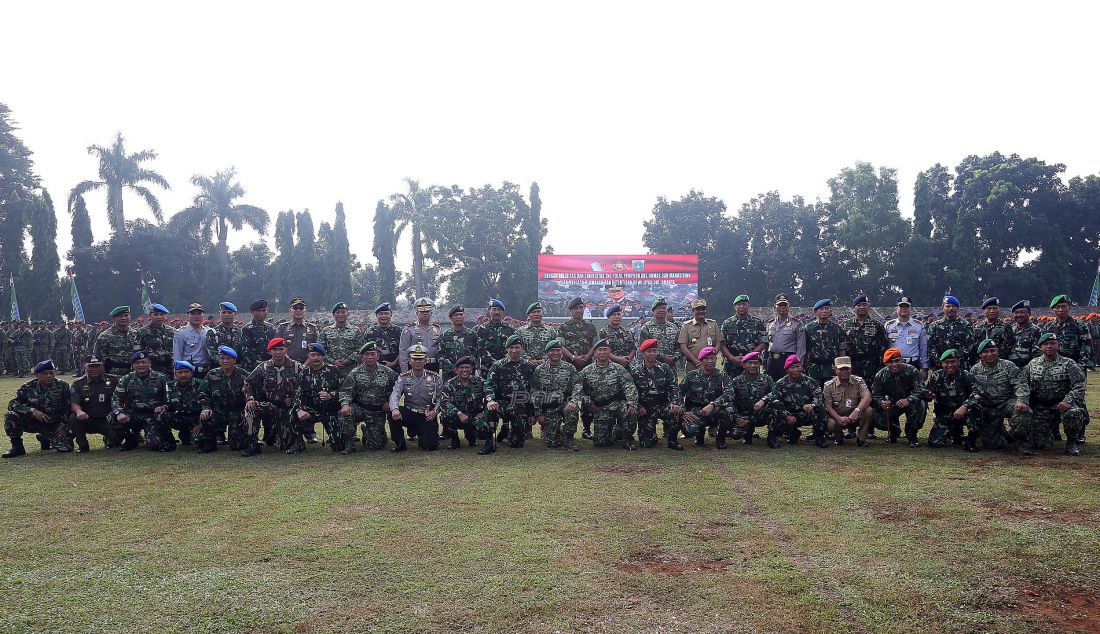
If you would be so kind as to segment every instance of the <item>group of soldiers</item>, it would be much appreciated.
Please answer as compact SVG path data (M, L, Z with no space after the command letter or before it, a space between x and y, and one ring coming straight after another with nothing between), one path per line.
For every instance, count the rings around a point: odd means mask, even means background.
M11 376L26 377L31 368L43 360L52 359L62 373L81 367L88 345L101 330L88 326L79 321L64 322L59 324L40 320L33 323L25 320L15 320L10 323L0 321L0 374Z
M537 424L546 446L575 451L578 425L595 446L655 447L658 421L668 448L682 451L681 436L705 446L708 430L722 450L731 438L750 445L761 429L770 448L797 443L806 427L811 441L823 448L852 439L862 447L881 429L890 444L904 436L916 448L931 403L934 416L928 446L959 445L970 451L1008 447L1022 453L1047 448L1064 433L1066 453L1078 455L1087 423L1084 367L1093 350L1089 327L1069 315L1070 299L1062 294L1050 301L1052 318L1038 324L1026 300L1012 305L1012 323L1003 322L996 297L982 302L983 320L972 324L958 314L960 301L944 296L942 318L926 326L912 316L909 298L898 299L895 317L882 323L871 316L869 299L861 294L852 299L852 318L833 320L831 299L818 301L808 324L791 316L789 299L782 293L773 298L774 317L766 322L752 315L747 295L735 298L733 315L721 324L707 317L706 300L693 300L691 320L675 322L665 299L652 302L649 319L635 331L623 323L623 309L615 303L605 309L606 326L600 330L584 316L585 304L579 297L567 303L571 318L560 324L545 323L541 303L530 303L521 327L509 324L502 301L490 300L485 319L470 328L463 306L449 308L447 329L432 320L435 307L428 298L415 301L416 321L399 327L389 303L379 305L369 328L352 326L345 303L332 306L332 324L321 328L307 318L307 304L297 297L290 302L290 320L272 325L264 299L250 304L251 320L242 326L234 303L220 303L218 323L209 326L202 305L189 305L185 325L172 327L166 306L152 304L145 326L133 329L128 306L110 311L111 324L96 335L81 376L70 385L57 378L62 362L42 358L10 403L4 426L13 446L3 457L24 455L23 433L34 433L43 450L88 452L88 433L103 434L105 446L167 452L184 443L205 454L225 445L247 457L260 454L265 445L292 454L320 441L346 456L358 448L407 450L406 436L424 450L438 449L441 439L457 450L464 439L481 454L495 453L498 442L521 448Z

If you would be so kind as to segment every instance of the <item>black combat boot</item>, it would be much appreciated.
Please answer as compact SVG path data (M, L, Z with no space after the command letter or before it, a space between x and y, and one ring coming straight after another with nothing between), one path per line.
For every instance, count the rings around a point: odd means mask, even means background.
M678 430L673 430L667 434L667 448L675 450L684 450L684 446L679 442L678 437Z
M966 435L965 440L965 450L970 453L978 452L976 445L977 431L971 431Z
M407 450L407 447L404 433L402 425L398 422L390 421L389 424L391 435L396 447L391 448L391 452L396 453L402 452Z
M243 450L242 450L240 455L243 457L248 457L256 455L262 454L262 445L257 441L253 441Z
M450 431L450 443L448 449L452 450L461 449L461 443L457 429Z
M769 448L774 449L779 449L780 445L776 438L776 433L770 430L769 431L766 438L766 443Z
M480 455L485 455L490 454L496 451L494 442L494 438L491 432L486 432L485 437L485 442L483 447L476 452Z
M193 443L192 438L192 434L191 430L186 428L179 431L179 440L180 444L187 446L191 446Z
M1 456L6 459L21 456L26 454L22 438L10 438L11 444L11 448Z
M1065 453L1072 456L1080 456L1080 450L1078 446L1075 438L1071 438L1066 441Z
M801 436L801 432L798 428L794 428L788 435L787 443L794 445L798 444L799 439Z
M87 453L90 449L86 436L81 439L76 439L76 453Z
M587 439L591 439L593 438L591 430L591 426L592 426L591 422L582 421L583 429L582 434L582 438Z
M126 434L121 443L120 451L130 451L137 448L139 441L137 435L133 432Z
M723 424L718 426L717 434L716 449L727 449L727 444L726 440L727 438L727 427Z
M217 451L217 443L216 439L206 439L204 438L196 444L196 453L203 454Z
M510 425L507 423L502 423L500 427L496 436L495 441L498 442L502 442L510 436L511 432Z
M37 440L40 444L41 451L47 451L51 448L49 440L47 436L43 433L39 433L35 435Z

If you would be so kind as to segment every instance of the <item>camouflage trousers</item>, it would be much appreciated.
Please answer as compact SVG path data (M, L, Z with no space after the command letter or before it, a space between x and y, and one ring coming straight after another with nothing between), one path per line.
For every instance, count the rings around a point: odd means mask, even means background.
M782 408L773 405L773 409L769 429L769 436L787 435L790 439L800 436L799 428L805 426L811 427L814 437L818 437L824 433L826 428L827 414L823 406L814 406L813 411L809 413L800 408L791 413ZM787 415L793 416L795 420L792 424L786 420Z
M43 346L35 345L32 349L32 356L31 365L33 365L50 358L50 351L48 346Z
M976 438L980 428L981 419L979 413L975 411L970 411L960 419L955 419L952 411L941 413L934 413L932 426L929 433L928 442L928 447L945 447L951 444L959 445L963 442L964 436L963 429L966 428L966 435Z
M70 349L66 347L54 349L53 358L55 363L57 373L68 373L70 370Z
M923 428L927 413L927 403L920 398L910 402L907 408L901 409L892 403L888 412L876 406L875 415L875 428L888 431L889 438L893 441L897 439L901 433L901 418L904 414L906 420L904 429L905 435L910 442L916 442L918 432Z
M658 419L662 421L666 439L676 440L680 427L679 418L672 411L672 403L650 403L648 404L640 404L637 420L637 427L640 445L647 448L655 445L657 438L656 426ZM640 412L643 407L646 413Z
M357 424L362 423L363 448L371 450L380 450L386 447L387 441L386 428L388 415L381 410L381 406L371 408L353 403L350 407L353 413L349 416L342 418L341 428L344 432L346 438L346 430L349 425L351 429L350 435L354 439Z
M466 423L462 423L456 414L445 414L441 413L439 416L445 435L457 440L459 432L462 432L470 445L475 444L477 436L477 420L485 417L484 412L478 412L472 416L468 416ZM546 436L547 423L543 425L542 430L544 439ZM574 418L574 432L576 425Z
M1003 448L1006 438L1020 445L1031 440L1032 428L1032 417L1031 412L1017 412L1015 408L1016 399L1009 399L997 405L982 405L978 413L981 418L980 429L980 436L984 449L998 449ZM1005 430L1005 420L1009 421L1007 430Z
M281 407L269 402L257 402L257 408L252 412L244 412L244 423L248 446L258 442L260 428L264 428L264 442L270 445L274 445L277 449L285 451L294 447L304 447L304 439L297 421L292 419L294 412L293 408Z
M750 442L755 432L755 429L759 427L770 428L771 421L766 408L759 411L752 411L743 416L734 416L733 420L732 437L737 440L745 439Z
M1033 405L1033 415L1032 419L1033 429L1032 434L1035 447L1041 449L1046 449L1058 428L1060 422L1063 426L1067 439L1074 439L1083 432L1087 418L1086 409L1079 407L1072 407L1064 413L1058 411L1056 407L1042 407Z
M557 448L573 442L577 428L577 418L576 411L566 413L564 404L548 408L536 415L540 417L540 434L546 446L550 448Z
M881 354L876 358L861 358L853 356L852 361L853 365L852 370L852 375L857 376L864 379L868 386L871 385L876 374L884 365L881 361Z
M21 377L26 376L34 368L31 360L31 350L27 348L15 348L13 352L14 373Z
M216 445L217 441L223 436L227 439L230 449L240 451L247 447L247 433L243 423L244 412L240 410L230 410L213 406L211 418L205 421L200 421L199 430L194 439L197 446L204 446L212 442Z
M716 434L720 443L724 442L733 424L733 417L730 408L717 408L709 415L704 416L700 410L706 405L694 404L686 404L685 409L695 417L695 421L688 421L686 414L682 422L685 437L694 437L697 444L705 444L707 429L711 427L716 427Z
M616 428L621 429L623 440L633 440L637 423L636 418L627 416L627 403L623 400L615 400L603 405L591 405L593 417L593 441L595 446L600 447L610 446L615 442Z
M114 432L123 440L123 448L133 448L137 444L140 434L144 433L146 448L157 451L161 449L161 425L158 420L159 416L151 412L134 412L128 413L128 421L124 423L119 422L116 414L109 417L109 423Z
M835 370L832 359L827 363L817 363L807 362L806 367L806 374L818 382L819 386L823 386L825 382L831 380L835 375Z
M526 413L503 408L497 412L487 412L475 420L475 428L482 433L497 434L498 423L507 427L508 432L507 439L510 447L522 447L527 436L528 430L528 425Z
M158 416L159 430L163 450L173 450L176 446L176 441L173 431L179 432L179 440L185 444L190 443L193 435L201 431L200 411L166 411Z
M43 422L38 420L29 414L20 414L12 412L8 412L5 417L4 428L6 434L12 441L21 440L22 434L27 433L33 433L43 436L51 448L60 451L66 451L72 449L72 442L68 437L68 431L63 420L53 419Z
M336 412L311 412L311 418L300 422L303 432L314 429L316 424L320 423L324 432L327 437L325 441L333 451L342 451L346 446L354 450L357 438L355 425Z

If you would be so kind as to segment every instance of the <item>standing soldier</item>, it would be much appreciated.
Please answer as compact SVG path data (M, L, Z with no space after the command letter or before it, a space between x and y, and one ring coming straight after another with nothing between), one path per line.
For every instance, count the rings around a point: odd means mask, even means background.
M1079 364L1084 374L1087 362L1091 359L1093 343L1089 329L1079 320L1070 315L1070 300L1065 294L1054 297L1049 305L1054 315L1054 319L1045 323L1043 331L1057 335L1060 356L1070 359ZM1084 419L1077 436L1073 439L1078 444L1085 443L1084 433L1089 421L1088 410L1084 409ZM1057 425L1052 430L1057 434Z
M50 358L51 334L45 321L39 320L32 332L32 358L31 363L36 364Z
M496 361L503 359L506 355L507 342L516 332L511 326L503 322L505 306L499 299L491 299L488 308L488 321L482 323L475 327L475 349L479 364L479 369L482 375L487 378L489 372Z
M321 343L312 343L298 386L298 407L295 413L299 429L313 435L316 422L320 422L327 433L332 451L340 451L344 456L355 452L357 437L354 423L345 426L338 413L341 408L340 389L344 377L335 367L326 362L327 350Z
M35 363L32 363L34 343L34 334L29 328L28 322L20 319L17 323L17 329L11 339L14 354L17 376L21 378L25 377Z
M928 447L945 447L949 437L956 447L965 441L961 430L966 426L965 447L967 452L978 452L975 442L979 434L980 415L975 411L983 396L980 385L972 373L960 367L960 352L951 348L939 356L940 369L932 373L924 391L926 400L934 401L934 422L929 434Z
M655 337L642 342L640 348L643 362L631 368L631 374L638 392L638 433L640 446L651 449L656 443L656 425L659 418L662 422L669 449L684 450L678 439L680 427L679 423L682 410L680 406L676 372L669 364L661 360L661 344Z
M246 435L243 423L245 399L243 388L246 376L244 371L236 365L240 354L234 349L223 345L217 350L218 367L210 371L206 377L206 407L200 415L200 432L195 441L200 452L215 451L217 445L228 443L231 450L241 451L246 448Z
M903 363L901 351L897 348L889 348L884 354L883 359L885 366L874 377L871 390L873 402L876 409L876 427L888 430L888 443L895 444L901 432L899 419L903 414L906 418L905 433L911 447L919 447L918 434L924 423L926 411L926 405L923 399L924 388L920 371L911 365Z
M149 308L149 323L136 332L137 346L141 349L146 350L149 355L152 370L167 374L173 366L173 341L176 330L164 323L169 310L161 304L152 304Z
M979 356L976 349L977 345L986 339L992 339L999 350L1012 350L1015 345L1010 326L1001 320L1000 315L999 300L995 297L990 297L983 301L981 306L984 315L984 319L976 323L973 328L973 342L974 348L967 353L972 363L978 362Z
M790 355L784 362L784 368L787 374L777 382L772 392L763 399L765 404L770 407L774 423L769 427L768 446L774 449L779 448L777 438L781 431L785 431L788 438L788 444L796 444L801 434L799 427L809 425L812 431L810 437L820 449L828 447L825 437L826 421L827 416L822 400L822 390L818 383L803 374L801 361L797 355Z
M159 415L166 410L165 404L167 380L165 375L151 369L151 361L144 350L138 350L131 353L132 371L121 378L117 383L112 400L113 411L110 423L113 427L113 432L122 438L121 451L127 451L137 448L139 441L139 435L144 432L146 448L156 451L171 451L166 447L158 419Z
M981 417L980 429L982 444L985 449L1001 449L1005 436L1013 441L1015 452L1030 456L1030 451L1024 444L1030 434L1031 424L1029 405L1030 394L1025 375L1014 363L999 358L999 349L993 340L987 339L978 344L977 351L980 361L972 366L971 370L982 389L982 398L979 404L981 410L976 414ZM1009 431L1005 433L1004 424L1006 418L1009 422Z
M268 314L268 302L264 299L259 299L251 302L250 309L252 317L251 322L242 328L242 341L241 348L234 348L238 353L238 364L245 373L250 372L262 362L271 358L267 350L267 345L276 335L276 328L267 320Z
M699 351L697 357L700 362L699 367L687 373L680 385L679 396L683 403L683 415L685 435L690 435L694 432L696 446L704 446L707 427L717 426L717 448L723 449L727 448L726 440L732 421L728 406L716 409L707 407L719 399L732 383L730 375L716 369L717 353L714 347L708 346Z
M806 352L804 365L806 374L823 385L834 377L834 360L843 354L846 347L846 337L839 325L831 319L832 312L831 301L823 298L814 305L816 320L806 325L803 330L805 342L803 346Z
M71 412L69 420L70 427L75 437L77 454L89 452L87 433L103 434L105 447L115 446L118 441L108 423L108 418L111 412L113 391L115 387L115 379L105 374L102 362L93 357L85 365L85 373L72 384L70 391L70 406Z
M785 294L781 293L774 298L774 308L777 316L765 323L766 333L769 340L767 359L765 367L767 373L776 381L786 376L785 362L792 354L800 358L805 357L805 339L803 335L804 326L792 318L789 313L789 300Z
M724 359L724 369L733 379L743 373L742 356L753 352L762 353L767 349L768 337L764 322L749 313L750 304L748 295L740 294L734 300L735 313L721 324L722 337L720 349Z
M362 336L358 330L348 324L349 312L347 305L343 302L338 302L332 306L332 313L335 323L321 330L318 340L327 351L327 361L340 373L341 379L345 378L359 362L359 350L364 342Z
M545 360L546 354L545 350L548 343L555 339L554 332L549 326L543 323L544 308L538 301L528 305L527 312L528 323L517 329L516 333L520 336L528 361L537 366Z
M130 306L118 306L109 312L114 324L109 328L102 330L96 337L92 355L104 362L104 367L108 374L119 376L127 373L131 366L131 357L134 351L138 349L136 331L130 328Z
M402 328L392 324L392 310L388 301L376 306L375 313L378 323L368 329L366 337L368 341L373 341L380 356L380 362L386 367L396 372L399 370L399 347Z
M472 358L474 354L475 335L473 329L467 328L465 322L464 308L459 305L453 307L447 312L452 326L442 333L437 341L440 364L444 381L448 381L455 376L455 368L459 359L468 357Z
M717 348L722 342L722 335L715 320L706 318L707 310L707 305L704 299L699 298L692 301L691 306L693 317L681 325L677 340L682 354L685 360L685 371L690 372L697 368L700 364L698 353L706 347Z
M1008 351L1008 360L1012 362L1018 367L1023 368L1034 358L1038 357L1041 353L1038 348L1038 340L1044 331L1032 320L1030 301L1022 300L1012 306L1013 322L1010 327L1014 342L1013 348Z
M11 331L8 326L7 322L0 322L0 374L4 374L8 373L8 368L9 364L7 359L10 348L9 338L11 335Z
M439 400L435 409L439 414L444 431L444 435L450 438L449 450L459 449L461 445L459 430L463 431L470 447L476 446L478 427L484 428L484 381L472 373L474 364L472 356L463 356L455 361L452 367L453 377L445 382L440 392ZM544 422L542 429L545 437L547 427ZM574 416L573 425L575 430L576 421Z
M240 455L247 457L261 453L258 436L261 425L264 433L264 442L290 454L300 453L305 450L300 434L296 434L297 425L292 416L297 404L297 392L302 370L300 365L288 356L286 340L277 336L269 342L267 351L272 357L258 366L248 375L242 388L245 398L245 423L247 431L247 445Z
M832 433L836 444L844 444L844 432L854 432L857 446L862 447L866 445L866 439L874 418L874 411L871 405L871 392L863 378L853 375L851 358L847 357L837 357L834 362L837 375L823 385L823 401L828 415L827 430Z
M341 413L344 427L350 426L353 434L357 423L363 422L363 443L366 450L382 450L386 444L386 422L390 411L388 403L396 381L397 375L393 370L379 363L380 357L376 341L367 341L359 349L361 364L352 370L345 379L340 390Z
M87 356L87 351L89 340L88 330L81 320L73 320L71 332L71 350L70 363L75 375L79 374L85 363Z
M213 361L207 343L211 337L212 329L204 323L204 309L199 303L192 303L187 309L188 323L177 331L173 337L173 361L187 361L197 368L195 373L203 377Z
M219 307L220 322L212 328L207 337L208 356L212 363L215 363L218 355L218 349L223 346L231 348L235 350L243 348L244 337L243 328L235 323L238 312L237 307L232 302L220 302Z
M52 332L53 350L52 357L55 361L57 372L63 374L69 372L71 367L70 363L71 355L71 333L68 324L62 323Z
M943 318L936 321L928 328L928 352L930 367L934 368L938 367L938 359L947 349L955 349L960 351L960 362L967 362L964 358L972 348L973 336L973 331L969 323L964 319L960 319L958 314L960 303L958 299L949 295L943 298Z
M305 321L307 313L305 301L300 298L293 298L289 304L291 320L278 326L276 336L284 339L288 345L287 352L288 356L299 364L303 364L306 360L309 350L309 344L317 343L318 330L315 324ZM309 440L312 444L317 441L315 437Z
M587 408L593 410L594 445L600 447L610 446L613 442L613 429L617 426L626 426L628 420L634 420L637 415L638 393L630 373L621 365L611 362L611 351L609 342L601 339L594 344L595 362L579 371L575 377L572 399L578 408ZM624 446L629 449L635 449L631 432L631 438L626 440Z
M416 322L403 328L399 341L399 355L401 370L407 372L410 368L408 356L410 348L418 343L424 348L427 354L425 368L428 372L439 372L437 340L441 333L438 325L431 323L431 319L435 304L423 297L415 302Z
M902 354L902 361L919 369L926 375L929 367L928 356L928 334L923 324L919 321L911 318L912 307L909 298L903 296L898 300L896 310L896 317L886 321L884 325L885 330L892 347L898 348ZM873 377L861 377L873 381Z
M847 343L847 352L852 361L854 375L866 379L874 376L883 365L881 361L882 355L890 345L883 324L870 317L870 305L866 296L860 293L852 301L854 316L844 321L842 327Z
M208 438L202 435L201 414L208 406L205 401L207 395L205 381L194 378L195 366L188 361L176 361L174 365L174 379L167 382L165 403L166 409L159 417L162 440L162 451L173 451L177 447L171 430L178 430L180 442L184 445L191 445L193 435L203 436L197 451L203 453L216 450L216 438Z
M436 373L425 370L429 352L422 344L414 344L407 352L410 369L400 374L397 378L389 399L389 408L391 412L391 433L396 444L394 452L403 451L407 448L402 427L410 428L410 432L415 431L419 448L425 451L435 451L439 444L437 412L434 408L442 385L441 377Z
M598 332L597 338L607 340L611 347L611 360L628 368L637 351L637 343L633 333L622 326L623 315L622 308L619 304L613 304L605 309L604 315L608 322L606 327Z
M1075 361L1060 354L1060 342L1058 336L1051 332L1046 332L1038 339L1042 356L1032 360L1025 369L1030 393L1030 403L1033 410L1033 437L1037 449L1046 449L1049 439L1055 434L1060 421L1066 432L1065 453L1076 456L1080 454L1079 446L1087 419L1085 404L1086 377L1080 365Z
M523 350L522 343L518 335L512 334L504 342L506 356L492 364L485 378L485 387L488 433L493 434L496 423L493 418L499 418L500 430L495 441L507 439L510 447L517 448L523 446L529 425L534 419L534 412L531 400L534 366L522 358ZM490 453L496 450L491 435L479 453Z
M671 367L674 372L680 363L681 355L678 342L678 337L680 328L679 324L670 318L670 313L666 299L662 297L655 300L651 306L653 314L653 320L642 326L639 335L639 340L643 342L654 338L657 342L657 360Z
M532 383L532 392L533 408L536 421L540 426L541 435L548 448L564 448L571 451L578 451L574 439L576 428L576 405L571 399L576 370L572 364L564 362L561 342L552 339L543 346L547 360L534 368Z
M570 313L570 319L558 326L558 340L562 342L563 348L563 357L574 365L579 371L589 364L594 354L593 344L597 338L597 330L595 326L584 318L585 304L581 298L575 297L568 302L567 307ZM591 439L592 413L586 408L581 408L581 418L583 425L582 438Z
M73 451L67 435L66 421L69 410L69 385L64 381L56 379L56 369L52 361L47 359L37 364L33 370L35 378L21 385L17 390L15 396L9 403L4 428L12 447L3 454L2 458L13 458L26 454L22 438L23 433L35 433L43 452L51 448L59 452Z

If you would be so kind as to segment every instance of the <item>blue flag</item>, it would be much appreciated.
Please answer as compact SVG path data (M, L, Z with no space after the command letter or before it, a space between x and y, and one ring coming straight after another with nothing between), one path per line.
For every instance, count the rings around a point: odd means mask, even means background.
M73 274L69 272L69 278L71 289L71 297L74 313L74 318L82 322L85 322L85 317L83 311L81 302Z
M18 305L16 292L13 275L10 275L9 279L10 295L11 304L10 317L13 322L21 319Z

